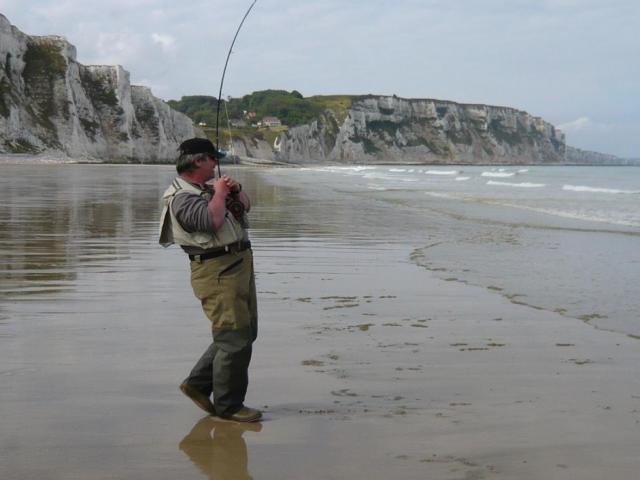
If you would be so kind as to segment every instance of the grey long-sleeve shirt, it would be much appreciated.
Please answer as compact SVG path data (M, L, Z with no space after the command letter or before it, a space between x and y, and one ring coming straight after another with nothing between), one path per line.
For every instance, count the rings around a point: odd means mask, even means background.
M208 203L214 190L207 187L208 195L199 195L191 193L183 193L175 196L171 204L172 212L182 228L187 232L200 232L211 233L216 232L208 210ZM181 246L187 254L196 255L205 253L207 250L192 246ZM245 229L244 234L244 240L248 240L248 233Z
M210 196L203 196L190 193L183 193L175 196L172 202L172 209L173 213L183 229L189 233L196 232L214 232L215 230L213 223L208 210L208 203Z

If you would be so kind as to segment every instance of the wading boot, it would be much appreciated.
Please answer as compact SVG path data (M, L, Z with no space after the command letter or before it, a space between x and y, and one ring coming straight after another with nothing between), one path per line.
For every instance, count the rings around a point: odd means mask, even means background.
M258 410L247 407L243 407L233 414L221 416L223 419L232 421L245 423L250 422L255 422L259 420L262 416L262 412Z
M215 415L215 411L214 406L209 397L204 394L195 388L191 386L186 383L182 383L179 387L182 392L189 398L200 408L211 415Z

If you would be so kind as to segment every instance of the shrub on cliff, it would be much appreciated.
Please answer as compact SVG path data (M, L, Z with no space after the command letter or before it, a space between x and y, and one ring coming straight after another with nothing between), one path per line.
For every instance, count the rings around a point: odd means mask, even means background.
M252 112L256 114L251 121L256 122L267 116L277 117L283 125L290 126L308 123L316 119L323 109L318 102L311 99L306 99L297 91L288 92L284 90L265 90L254 92L241 98L231 98L224 100L228 114L231 119L238 119L243 118L246 112ZM200 96L183 96L179 101L171 100L167 103L173 108L189 116L195 123L204 122L211 126L215 126L217 101L215 97L198 95ZM221 113L221 123L226 125L224 109Z

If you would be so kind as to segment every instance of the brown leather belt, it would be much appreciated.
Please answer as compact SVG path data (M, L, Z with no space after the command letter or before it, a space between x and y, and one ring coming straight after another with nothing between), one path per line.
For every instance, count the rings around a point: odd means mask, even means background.
M191 261L198 261L200 262L205 260L219 257L229 253L238 253L251 248L251 241L241 241L236 243L235 243L224 246L214 250L207 251L206 253L195 255L187 255Z

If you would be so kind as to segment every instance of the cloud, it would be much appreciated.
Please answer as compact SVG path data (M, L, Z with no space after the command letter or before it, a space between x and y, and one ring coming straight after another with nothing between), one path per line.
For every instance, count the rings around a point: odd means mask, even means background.
M566 133L570 133L577 132L581 131L593 125L593 122L587 117L582 116L572 121L570 121L556 126L561 130Z
M130 67L140 56L143 45L138 34L118 33L100 33L96 36L93 51L89 52L91 61L93 62L107 64L117 64L125 66L125 68Z
M151 38L153 42L161 46L163 52L167 53L171 53L176 50L175 45L176 41L175 38L170 35L164 34L152 33Z
M153 79L141 78L132 83L133 85L137 85L146 87L150 89L155 96L163 96L167 94L168 87L165 83L161 83L157 82Z

